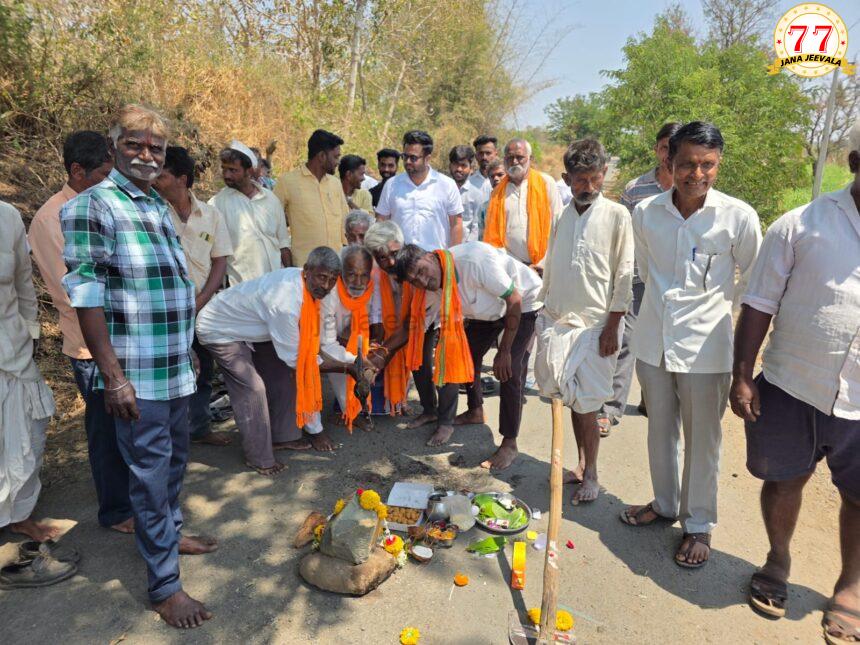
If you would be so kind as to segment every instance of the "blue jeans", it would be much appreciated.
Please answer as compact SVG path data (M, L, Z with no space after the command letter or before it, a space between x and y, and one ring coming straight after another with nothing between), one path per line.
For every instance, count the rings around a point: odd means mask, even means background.
M196 381L197 388L196 392L190 396L188 412L191 440L198 440L212 433L211 424L212 417L210 409L210 402L212 390L211 382L214 374L214 359L206 348L201 345L195 337L192 347L198 357L200 365L200 372Z
M131 505L129 499L129 476L128 467L121 456L117 443L114 419L105 410L103 390L92 390L95 379L96 365L94 360L70 358L76 384L86 403L85 418L85 428L88 444L88 454L99 505L98 520L102 526L108 527L124 522L132 516Z
M187 461L189 441L188 420L189 396L166 401L136 399L141 418L136 421L115 420L119 448L130 470L130 498L135 521L135 532L138 549L146 564L148 573L148 593L151 603L159 603L181 590L179 566L179 545L183 516L178 502Z

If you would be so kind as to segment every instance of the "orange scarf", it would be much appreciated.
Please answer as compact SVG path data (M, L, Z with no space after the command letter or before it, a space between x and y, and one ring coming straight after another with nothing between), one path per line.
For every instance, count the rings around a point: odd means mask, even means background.
M365 356L369 348L370 328L368 306L373 293L373 282L372 279L366 290L360 297L353 297L349 292L341 277L338 277L337 288L341 303L351 313L350 334L346 348L348 352L358 356L358 336L362 337L362 350ZM346 409L343 415L349 432L352 432L353 421L361 411L361 403L354 393L355 379L347 375L346 384Z
M317 361L320 349L320 303L314 299L308 290L302 272L303 296L299 322L299 342L296 366L296 424L300 428L312 420L313 416L322 409L322 392L319 366Z
M399 411L406 399L409 372L406 367L405 351L398 351L390 359L384 371L384 393L389 405L389 412L393 415ZM384 334L386 340L400 327L400 318L396 310L394 294L390 276L378 267L373 270L377 273L381 299Z
M527 176L527 196L526 206L528 222L527 247L532 264L537 264L545 257L550 231L551 219L550 204L547 192L546 182L538 171L530 169ZM507 174L492 192L487 211L483 241L495 247L506 248L506 212L505 208L506 190L509 180Z
M465 332L454 263L451 253L446 250L433 251L439 259L442 269L440 320L440 334L435 353L434 368L434 383L440 387L448 383L471 383L474 379L474 369L469 347ZM424 325L425 301L426 292L422 289L411 287L409 293L404 289L403 302L404 312L409 307L410 325L406 357L407 366L414 371L421 366L423 345L425 333ZM410 301L407 306L407 295Z

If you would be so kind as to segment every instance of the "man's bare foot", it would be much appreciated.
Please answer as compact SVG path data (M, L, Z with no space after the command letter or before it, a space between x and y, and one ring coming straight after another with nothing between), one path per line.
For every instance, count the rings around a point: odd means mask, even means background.
M273 466L264 468L259 466L254 465L249 462L246 462L246 466L254 470L258 473L264 476L272 476L276 475L282 471L286 469L287 465L280 462L276 462Z
M574 493L572 499L572 504L577 505L580 503L587 503L595 501L599 495L600 487L597 479L586 475L578 488Z
M134 534L134 517L130 517L124 521L117 524L111 526L110 528L115 531L125 534Z
M315 434L311 434L307 435L307 438L315 450L324 452L335 451L335 445L328 435L328 434L324 429L322 432Z
M179 553L189 555L199 555L213 552L218 549L218 544L216 539L206 536L182 536L179 543Z
M454 431L454 427L450 425L439 425L436 430L429 438L425 445L434 447L443 445L448 442Z
M580 464L573 470L564 469L562 483L565 484L578 484L582 482L584 470L584 466Z
M408 422L406 427L409 429L414 429L437 421L439 417L435 414L425 414L423 413L418 416L409 422Z
M290 450L307 450L311 448L311 443L305 438L303 437L299 439L291 441L278 443L273 443L273 451Z
M28 518L20 522L10 523L9 527L12 532L23 534L39 542L43 542L57 537L60 533L60 528L51 526Z
M829 602L822 621L823 630L829 638L825 638L828 643L832 642L845 643L860 642L860 596L854 584L854 591L850 586L840 590L835 591L834 595Z
M518 455L518 449L515 441L511 444L506 444L504 439L496 452L488 459L481 463L482 468L497 470L503 470L507 468L511 465Z
M483 424L484 420L483 408L482 407L472 410L468 410L456 416L454 420L454 425Z
M353 421L353 426L365 432L370 432L374 430L374 424L372 418L361 416L357 416Z
M177 628L185 629L198 627L214 615L207 610L203 604L189 596L183 591L179 591L160 603L153 604L153 608L167 624Z
M232 439L227 432L211 432L210 433L198 439L192 439L192 443L209 445L218 447L222 447L232 444Z

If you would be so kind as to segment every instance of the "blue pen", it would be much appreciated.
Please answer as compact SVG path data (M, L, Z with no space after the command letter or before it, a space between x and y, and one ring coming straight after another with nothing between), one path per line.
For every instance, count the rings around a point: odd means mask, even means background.
M695 256L697 248L698 247L693 247L692 252L691 261L695 261Z

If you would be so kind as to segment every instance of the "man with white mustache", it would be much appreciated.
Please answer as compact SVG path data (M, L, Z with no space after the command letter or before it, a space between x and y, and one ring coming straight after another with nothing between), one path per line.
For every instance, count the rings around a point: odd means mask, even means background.
M718 128L708 122L689 122L670 137L668 161L673 172L673 189L639 202L633 213L636 264L646 288L631 342L638 378L644 387L648 418L648 450L654 498L649 504L625 508L620 519L636 528L663 521L669 526L678 518L685 533L673 559L680 567L701 568L710 556L710 534L717 521L717 488L722 416L726 407L732 368L732 304L736 289L742 293L756 258L762 237L758 216L751 206L714 189L725 143ZM684 466L680 469L682 429L684 440ZM742 279L735 285L736 269Z
M72 306L76 309L84 339L99 369L94 389L103 389L106 411L114 417L118 447L129 468L129 490L137 545L148 569L149 597L155 611L170 625L179 628L198 627L213 614L182 590L179 567L179 553L198 554L214 551L218 545L210 538L184 536L179 498L187 460L189 439L187 408L190 396L195 390L195 375L191 355L195 309L195 289L167 205L152 187L165 162L169 124L160 114L134 103L119 110L109 131L116 165L105 180L69 201L60 212L65 243L64 259L69 271L62 280Z
M500 248L504 248L512 256L540 273L552 223L556 221L564 208L554 178L531 167L532 151L530 143L523 139L513 139L507 143L504 149L504 164L507 175L493 191L488 206L483 241ZM543 186L534 183L542 180Z

